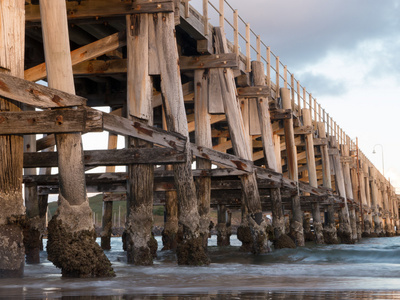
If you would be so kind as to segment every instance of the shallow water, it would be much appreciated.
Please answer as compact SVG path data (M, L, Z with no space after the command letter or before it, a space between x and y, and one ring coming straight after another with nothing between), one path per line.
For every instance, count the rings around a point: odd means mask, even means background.
M365 239L354 245L329 245L317 246L311 243L302 248L281 250L258 256L239 252L240 243L234 235L231 239L232 246L220 248L216 246L216 236L209 240L209 253L212 263L207 267L189 267L177 266L175 255L171 251L159 252L153 267L138 267L126 264L126 255L122 250L121 238L112 238L112 250L106 252L118 276L110 279L62 279L59 271L46 258L46 251L41 253L42 263L38 265L26 265L24 279L0 279L0 298L41 299L79 297L83 299L149 299L400 299L400 237ZM158 237L159 249L161 249L161 239Z

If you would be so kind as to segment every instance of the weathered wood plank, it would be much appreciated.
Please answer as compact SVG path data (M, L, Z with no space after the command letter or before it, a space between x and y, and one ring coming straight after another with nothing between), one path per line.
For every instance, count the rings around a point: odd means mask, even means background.
M150 142L160 145L178 150L185 149L186 137L178 133L172 132L168 132L164 130L148 125L142 122L137 121L133 121L117 116L105 113L103 115L104 129L108 131L113 132L117 134L134 137Z
M120 16L125 16L126 14L139 13L152 13L169 11L170 12L174 11L174 3L170 0L154 0L150 1L140 0L136 0L132 5L132 1L110 0L87 0L83 1L70 1L66 2L68 19L95 18L101 16L102 18ZM26 6L26 22L40 22L40 18L39 5L30 4Z
M24 103L25 104L40 108L51 108L84 105L87 101L83 98L75 95L51 88L22 79L2 73L0 73L0 96Z
M258 86L241 87L237 88L237 90L238 96L241 97L250 98L263 97L267 98L270 97L270 89L266 86L262 86L260 85Z
M54 110L50 111L35 111L13 112L0 112L0 134L36 134L59 133L77 132L102 131L102 113L100 112L93 111L87 114L86 110Z
M207 69L212 68L232 68L238 66L238 60L239 60L237 55L233 53L227 53L223 54L207 55L197 56L193 56L189 57L185 56L180 56L179 61L180 69L183 70Z
M92 43L84 46L75 50L71 52L71 60L73 66L81 62L95 58L106 53L117 49L126 45L126 36L125 32L119 32L114 34ZM43 63L24 71L25 72L24 76L26 80L33 81L37 81L46 77L46 65L47 64Z
M141 164L169 164L173 163L184 162L185 158L182 153L170 148L156 148L152 149L144 148L134 148L130 149L106 150L98 150L84 151L84 162L85 166L111 166L118 165ZM24 168L49 167L57 167L58 165L57 152L30 152L28 153L24 153Z

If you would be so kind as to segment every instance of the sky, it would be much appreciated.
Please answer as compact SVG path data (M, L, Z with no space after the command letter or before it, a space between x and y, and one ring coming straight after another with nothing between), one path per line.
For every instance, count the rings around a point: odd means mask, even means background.
M250 24L251 29L260 36L263 42L270 47L272 52L280 57L281 61L295 77L313 96L347 134L354 140L358 137L360 149L378 169L382 173L382 148L383 152L385 178L389 178L400 194L400 134L399 130L400 104L400 0L301 0L228 0L231 6L238 11L242 19ZM226 18L230 18L231 10L225 7ZM218 0L210 0L217 8ZM372 152L375 144L383 145L375 147L376 155ZM208 13L212 16L212 7ZM198 0L191 0L191 5Z

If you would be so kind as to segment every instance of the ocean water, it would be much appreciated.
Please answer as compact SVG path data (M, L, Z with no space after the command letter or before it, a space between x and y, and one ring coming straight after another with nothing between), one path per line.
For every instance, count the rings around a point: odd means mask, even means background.
M51 299L55 298L70 299L222 299L400 299L400 237L364 239L355 245L325 245L319 246L309 243L304 248L278 250L267 254L255 256L251 254L238 252L240 244L235 235L231 237L232 247L217 247L215 235L209 241L209 253L212 263L206 267L192 267L178 266L174 253L170 251L158 252L158 256L152 267L137 267L126 263L126 256L122 249L122 238L112 238L112 250L106 252L117 274L116 278L98 279L61 279L60 271L49 262L45 250L41 254L42 263L35 265L26 265L24 279L0 279L0 299ZM161 239L158 237L159 249L161 249Z

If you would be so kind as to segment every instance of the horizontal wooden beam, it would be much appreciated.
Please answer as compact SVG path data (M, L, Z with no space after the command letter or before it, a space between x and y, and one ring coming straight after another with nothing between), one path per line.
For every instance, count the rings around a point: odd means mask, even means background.
M233 53L229 53L225 54L210 55L192 56L191 57L185 56L180 56L179 61L180 69L183 70L207 69L210 68L237 68L239 63L239 59L237 55Z
M60 133L101 131L102 121L102 113L94 110L90 111L79 109L64 109L62 110L32 111L8 112L0 112L0 134L39 134Z
M271 109L270 112L271 121L275 121L287 119L291 119L292 117L292 110L288 109Z
M213 55L193 56L189 57L185 56L181 56L179 61L180 69L182 70L207 69L205 68L237 67L238 63L238 58L236 54L230 53L228 54ZM81 62L73 66L73 72L75 76L102 75L109 75L127 72L127 59L117 59L113 60L93 60Z
M137 0L132 3L132 1L110 0L85 0L83 1L66 1L67 12L67 16L69 20L88 18L103 18L119 16L123 16L127 14L140 13L174 12L174 4L172 0L153 0L151 1ZM40 12L39 5L29 4L25 6L26 22L40 22Z
M22 79L4 73L0 73L0 96L20 102L34 107L43 108L54 108L85 105L87 99L54 89Z
M263 97L269 97L270 95L270 88L267 86L250 86L248 87L242 87L237 89L238 95L240 97L250 98Z
M181 152L168 148L133 148L129 149L99 150L84 151L84 162L85 166L111 166L118 165L141 164L165 164L180 163L185 161L185 156ZM57 167L58 163L57 152L24 152L24 168L49 167Z
M79 48L75 50L71 51L71 60L73 66L81 62L95 58L106 53L117 49L126 45L126 36L125 32L119 32ZM25 79L31 81L37 81L46 77L46 67L45 63L43 63L24 71L24 75Z

